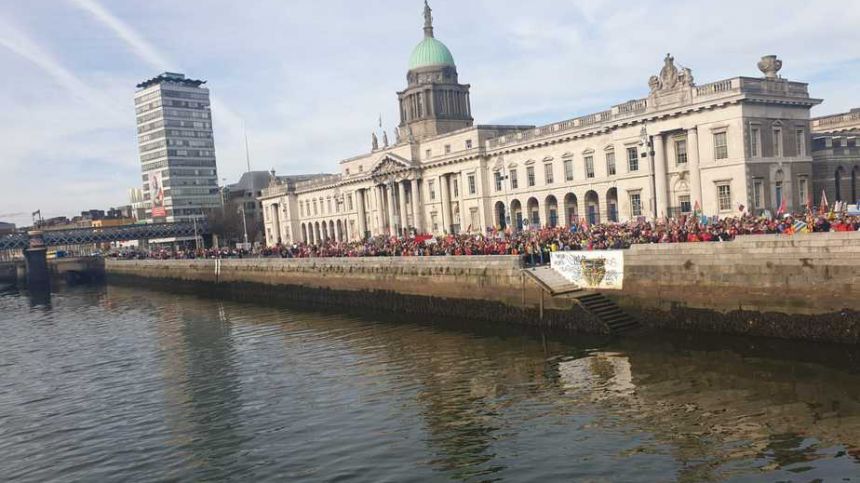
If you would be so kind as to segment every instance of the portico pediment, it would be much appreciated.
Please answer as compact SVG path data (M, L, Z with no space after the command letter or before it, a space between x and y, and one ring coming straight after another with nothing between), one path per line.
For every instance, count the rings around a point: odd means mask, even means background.
M378 160L372 168L371 172L372 176L385 175L413 168L413 163L404 158L391 153L387 153Z

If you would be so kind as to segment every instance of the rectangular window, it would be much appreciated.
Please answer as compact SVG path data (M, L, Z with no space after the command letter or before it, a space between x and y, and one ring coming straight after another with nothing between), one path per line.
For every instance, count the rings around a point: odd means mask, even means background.
M586 178L594 178L595 176L593 156L585 156L584 160L585 166Z
M637 147L631 147L627 149L628 167L628 171L633 172L638 171L639 161L639 155Z
M641 194L639 193L631 193L630 196L631 216L642 216Z
M494 173L494 177L495 191L498 191L497 192L502 190L502 175L500 171L495 171Z
M428 180L427 187L428 185L428 199L432 200L436 200L435 193L436 195L435 188L435 181L433 180Z
M518 183L517 170L515 169L511 169L509 173L510 181L510 185L511 189L517 189L518 187Z
M439 231L438 218L437 213L433 212L435 213L431 213L431 219L432 231L435 233Z
M347 209L348 211L352 211L353 209L353 199L352 194L348 194L346 199L347 203Z
M450 145L446 145L445 144L444 149L445 154L449 154L451 151L451 147Z
M472 195L476 194L476 184L475 175L473 174L469 174L468 176L467 174L468 191L470 195Z
M720 211L729 211L732 209L731 204L731 190L729 184L721 184L717 186L718 202L718 206Z
M552 184L554 180L553 175L553 167L552 163L545 163L544 165L545 177L545 183L548 184Z
M720 133L714 133L713 137L714 143L714 155L715 159L728 159L727 138L727 133L722 132Z
M527 166L527 185L530 187L535 186L535 171L533 166L529 166L528 168Z
M804 130L796 130L796 156L805 156L805 141Z
M780 128L773 128L773 157L782 157L782 132Z
M763 196L763 184L762 180L754 180L753 187L753 200L755 208L759 209L763 208L762 202Z
M465 148L467 149L471 149L472 147L472 141L471 139L467 139L465 142Z
M799 202L803 205L807 205L811 204L811 200L809 200L808 195L808 181L806 177L802 177L798 179L798 196Z
M430 159L431 157L431 151L430 149L426 149L425 152L425 159Z
M783 199L783 181L776 181L774 185L775 198L775 202L777 207L781 207Z
M690 197L689 195L680 195L678 198L680 210L681 213L686 214L691 213L692 209Z
M565 176L565 181L573 181L574 177L573 164L573 159L566 159L563 163L564 170Z
M608 176L612 176L616 175L616 170L614 150L606 153L606 168Z
M758 157L759 155L760 134L760 130L757 128L751 128L750 133L750 153L751 157Z
M685 165L687 162L687 140L675 140L675 151L676 165Z

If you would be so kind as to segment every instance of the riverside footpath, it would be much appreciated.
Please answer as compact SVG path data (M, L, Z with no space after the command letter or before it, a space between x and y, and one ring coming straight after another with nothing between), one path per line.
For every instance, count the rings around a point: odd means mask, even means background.
M618 290L598 290L647 328L665 328L849 343L860 343L860 232L832 232L797 235L751 235L720 243L642 244L623 250L623 287ZM326 258L283 259L279 258L162 260L105 260L106 277L110 283L145 285L168 290L188 290L215 296L293 302L303 305L331 305L447 317L469 318L544 326L593 333L609 333L609 329L573 297L545 297L544 290L524 277L521 256L482 256Z

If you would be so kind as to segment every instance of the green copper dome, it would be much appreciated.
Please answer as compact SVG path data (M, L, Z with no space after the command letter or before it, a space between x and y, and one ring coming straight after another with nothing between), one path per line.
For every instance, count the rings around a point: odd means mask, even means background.
M454 60L452 55L448 48L441 42L431 36L426 36L413 50L409 60L409 70L423 67L436 66L455 66Z

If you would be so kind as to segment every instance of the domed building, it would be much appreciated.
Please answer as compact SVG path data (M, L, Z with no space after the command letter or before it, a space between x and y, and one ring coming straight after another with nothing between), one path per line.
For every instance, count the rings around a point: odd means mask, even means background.
M339 172L299 182L273 182L262 194L267 244L359 240L374 236L408 236L415 233L448 234L485 234L490 230L517 230L687 216L697 212L709 216L733 216L740 212L775 213L783 205L790 211L804 206L812 187L810 108L822 101L811 97L805 83L788 81L777 73L784 64L774 56L764 56L757 65L764 77L738 76L696 85L690 68L675 65L673 56L667 54L654 76L642 76L645 96L610 106L605 110L543 125L475 125L472 117L469 85L460 83L453 54L434 34L432 10L425 0L423 36L409 55L406 88L398 94L400 118L394 133L377 130L371 134L371 151L339 161Z
M456 66L450 50L440 41L434 37L431 9L425 0L424 13L424 37L415 47L410 55L407 76L408 87L403 91L398 93L400 112L400 131L411 132L414 138L423 139L472 126L473 122L471 115L469 96L469 84L459 84Z

